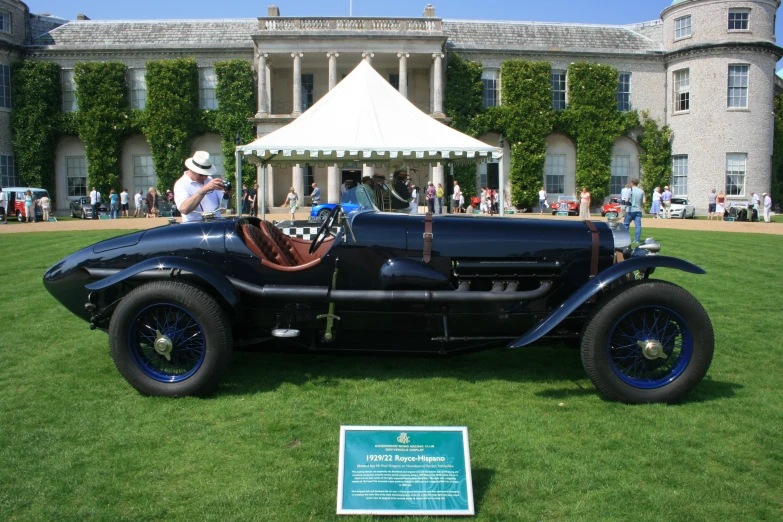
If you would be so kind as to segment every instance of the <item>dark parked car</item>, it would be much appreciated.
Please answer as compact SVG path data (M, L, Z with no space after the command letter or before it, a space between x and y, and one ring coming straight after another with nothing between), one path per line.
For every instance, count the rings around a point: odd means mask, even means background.
M91 219L93 215L93 206L91 203L90 197L84 196L70 202L70 215L75 218L79 217L82 219ZM109 209L104 204L99 203L98 215L102 214L106 215L109 213Z
M345 193L344 201L360 207L345 216L337 205L310 241L288 237L272 224L253 217L175 224L106 240L79 251L55 264L44 276L45 288L66 307L93 327L108 332L111 354L118 369L131 385L144 394L170 396L208 393L216 387L234 349L258 345L266 349L318 353L396 352L403 355L446 356L499 347L520 348L536 343L554 344L558 339L580 344L583 366L596 387L607 397L629 403L670 402L684 398L705 376L713 356L713 329L703 306L683 288L650 276L662 266L699 274L705 271L678 258L656 255L660 245L650 240L631 252L628 229L615 223L474 217L467 215L411 215L379 212L372 193L360 186Z

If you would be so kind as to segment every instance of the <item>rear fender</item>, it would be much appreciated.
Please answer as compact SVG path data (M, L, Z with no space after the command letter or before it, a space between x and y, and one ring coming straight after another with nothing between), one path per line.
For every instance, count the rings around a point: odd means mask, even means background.
M104 290L112 286L143 274L146 278L151 276L155 279L174 279L179 271L187 272L189 277L193 277L212 287L234 311L238 311L240 300L238 291L225 275L221 273L211 266L203 262L181 257L166 256L148 259L111 275L93 283L86 285L87 290L97 291Z
M547 317L524 335L508 345L509 348L518 348L535 342L550 332L572 313L600 291L608 287L611 283L624 276L635 271L651 268L672 268L695 274L706 274L705 270L689 262L673 257L653 255L642 257L636 257L617 263L602 272L585 284Z

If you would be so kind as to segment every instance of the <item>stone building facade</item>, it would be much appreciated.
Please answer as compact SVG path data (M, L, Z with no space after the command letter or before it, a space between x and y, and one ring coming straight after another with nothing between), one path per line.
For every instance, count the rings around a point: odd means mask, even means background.
M613 65L622 74L618 92L618 108L642 110L674 130L674 193L691 198L700 210L706 210L706 193L710 188L725 189L731 198L742 200L770 189L773 124L773 96L783 85L774 70L783 50L775 44L774 21L781 0L675 0L657 20L625 26L439 19L431 5L426 7L421 18L283 17L274 5L258 19L93 21L82 15L72 22L48 15L33 15L19 0L0 0L0 72L10 75L9 64L19 59L56 61L63 69L63 111L78 110L73 83L73 65L85 61L122 61L129 66L128 87L133 108L145 107L145 63L150 60L185 57L195 58L200 68L201 105L204 110L216 108L214 62L239 58L254 63L259 105L253 122L260 137L293 120L324 95L362 60L367 60L419 109L444 122L443 104L446 58L452 52L482 63L485 105L501 104L500 67L505 60L520 58L552 63L553 108L567 108L568 65L584 61ZM280 205L291 185L308 195L310 182L317 182L328 201L338 201L341 182L372 172L377 167L355 163L301 166L288 169L269 169L267 203ZM62 209L87 186L83 144L77 137L66 137L57 145L55 204ZM554 135L547 137L547 157L542 179L551 197L575 193L576 145L566 136ZM146 137L134 135L125 142L122 155L123 185L132 191L144 190L157 179ZM614 151L612 188L619 187L640 174L639 153L634 136L618 138ZM3 85L0 81L0 148L5 186L17 179L10 139L9 117L12 101L3 108ZM220 135L208 134L195 138L192 150L207 150L221 162ZM445 181L444 167L437 165L417 174L419 184ZM499 166L485 163L477 168L477 184L493 184ZM492 134L481 138L496 146L500 137ZM0 76L10 86L10 76Z

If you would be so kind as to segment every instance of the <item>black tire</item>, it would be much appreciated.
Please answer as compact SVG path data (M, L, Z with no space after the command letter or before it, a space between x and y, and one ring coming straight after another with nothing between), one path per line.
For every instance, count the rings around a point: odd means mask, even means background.
M229 317L214 299L199 289L187 284L166 281L147 283L131 291L119 304L113 314L109 329L111 355L118 370L132 386L145 395L176 397L188 395L205 395L214 390L230 362L232 347L232 335ZM166 363L161 352L157 352L141 331L153 332L147 314L177 313L176 323L180 321L180 311L184 312L182 320L192 320L196 327L190 328L175 323L173 332L182 331L178 338L175 332L171 334L173 345L168 354L171 358ZM193 338L197 338L198 354L190 344ZM166 316L166 327L171 316Z
M329 215L331 211L331 209L327 208L323 208L325 209L320 210L317 215L317 220L318 218L319 222L323 222Z
M611 291L603 298L585 326L582 338L581 355L584 368L596 388L609 399L631 404L648 403L672 403L684 399L703 379L710 366L714 349L714 336L711 322L706 312L696 298L679 286L661 280L642 280L623 285ZM643 354L642 343L662 339L660 346L667 357L651 359ZM645 327L633 329L633 321ZM649 329L656 329L658 335L651 333ZM631 341L626 346L621 343Z
M26 222L26 220L22 215L21 211L17 211L16 214L17 221L22 223Z

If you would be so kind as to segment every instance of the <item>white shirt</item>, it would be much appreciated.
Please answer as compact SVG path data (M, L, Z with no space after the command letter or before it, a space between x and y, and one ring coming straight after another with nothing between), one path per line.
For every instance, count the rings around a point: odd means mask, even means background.
M189 214L182 214L183 222L194 221L201 221L201 212L215 212L216 217L220 217L219 207L223 196L223 190L215 190L204 195L199 205ZM208 176L203 184L194 181L186 174L185 174L174 184L174 198L177 208L181 209L183 203L187 199L195 194L214 178Z
M772 201L770 196L769 195L764 198L764 207L767 208L771 208L772 204Z
M97 204L100 200L101 194L96 190L90 192L90 200L92 205L93 205Z
M453 196L453 200L460 201L461 197L461 190L458 184L454 186Z
M137 192L134 197L135 206L138 208L140 208L143 197L139 194Z
M547 198L546 191L544 190L540 190L539 193L539 200L544 200Z
M0 192L0 206L4 206L2 207L5 208L6 199L6 195L5 192Z
M754 206L756 206L759 204L760 200L760 198L758 194L754 194L752 200Z
M124 191L120 193L120 198L121 204L125 205L128 204L128 196L129 196L127 192Z

